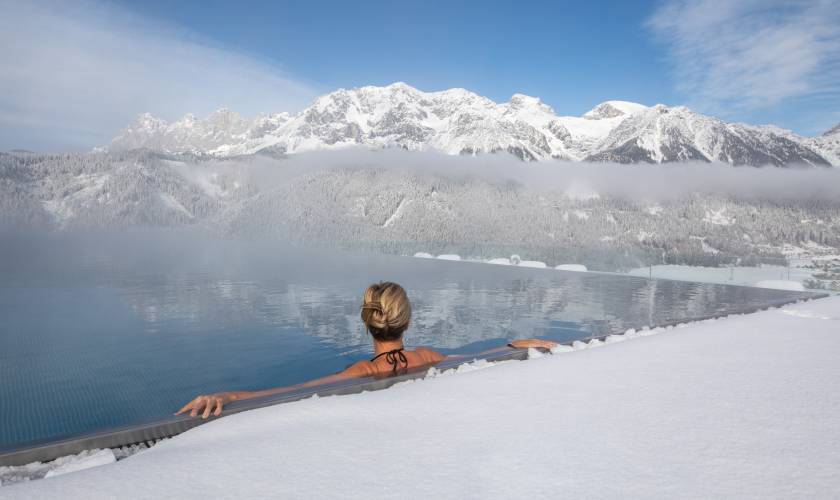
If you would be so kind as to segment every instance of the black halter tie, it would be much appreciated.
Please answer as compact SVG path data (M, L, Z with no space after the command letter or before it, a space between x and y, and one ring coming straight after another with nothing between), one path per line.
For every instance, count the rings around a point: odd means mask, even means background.
M380 357L385 356L386 361L392 366L392 373L396 375L398 367L400 363L404 364L407 370L408 364L407 359L404 353L404 348L399 348L393 350L381 353L372 358L370 361L373 362Z

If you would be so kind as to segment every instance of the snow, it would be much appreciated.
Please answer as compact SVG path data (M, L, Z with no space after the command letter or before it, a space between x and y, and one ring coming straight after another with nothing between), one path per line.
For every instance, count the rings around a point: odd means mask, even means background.
M726 210L725 208L721 208L717 210L706 210L705 215L703 221L716 225L720 225L725 226L733 224L735 222L733 218L729 217L725 214Z
M522 260L516 264L521 267L538 268L545 268L548 266L544 262L540 261Z
M112 450L108 449L102 450L93 450L87 453L81 453L64 463L50 470L46 473L45 478L53 477L69 473L75 472L116 462L116 458Z
M459 255L455 254L442 254L437 256L437 259L455 261L460 261L461 257Z
M562 264L555 266L556 270L568 271L583 272L589 271L585 265L577 264Z
M813 278L812 272L808 270L794 267L789 268L780 266L765 265L754 267L741 266L721 267L711 267L676 265L654 265L656 266L631 269L628 274L638 276L678 280L753 286L757 281L778 280L801 282Z
M63 198L45 201L43 204L44 209L49 213L54 216L59 223L63 223L74 216L74 207L83 200L91 198L101 198L98 196L102 194L106 184L111 177L111 174L91 174L77 175L68 181L65 190L70 193Z
M600 199L600 195L585 184L579 181L573 181L564 192L564 196L570 200L581 201L587 201Z
M805 291L802 283L793 281L785 280L762 280L764 281L759 281L754 284L755 287L764 288L787 290L796 291Z
M840 433L840 393L834 387L840 372L840 296L750 314L670 328L631 330L606 342L579 345L523 362L482 363L413 382L402 383L387 390L345 396L314 398L233 415L196 428L122 461L61 476L0 488L2 498L183 498L205 492L223 498L554 498L559 495L570 498L830 498L840 489Z
M588 220L590 215L586 212L582 210L577 209L572 211L573 214L580 220Z
M611 100L609 101L605 101L583 115L585 118L594 119L603 119L604 112L610 113L633 114L647 109L647 106L632 102L616 100Z
M654 216L658 215L664 210L662 206L660 205L657 204L646 207L645 211L649 214Z
M0 486L8 486L14 483L28 481L32 479L53 477L72 472L76 472L90 468L108 464L116 461L116 456L113 450L92 449L77 454L63 457L47 463L36 462L22 466L12 467L4 466L0 468ZM2 496L2 490L0 490L0 496Z
M175 211L183 214L190 218L193 218L193 214L188 210L179 202L172 196L166 193L159 193L159 197L164 204L166 206Z
M648 232L640 229L636 235L637 241L642 242L651 237L656 236L656 234L652 232Z
M720 252L717 248L712 247L705 242L705 238L701 238L701 247L703 251L707 253L716 254L720 253Z
M414 254L415 259L416 258L433 258L435 257L431 254L426 252L418 252Z
M391 216L386 220L382 226L384 228L389 226L394 223L394 221L401 217L407 205L411 204L413 200L407 200L403 198L400 201L397 207Z

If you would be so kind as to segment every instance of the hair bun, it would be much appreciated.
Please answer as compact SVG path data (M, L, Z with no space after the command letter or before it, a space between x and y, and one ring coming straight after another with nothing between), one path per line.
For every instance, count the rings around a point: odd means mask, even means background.
M371 285L365 292L363 303L361 307L361 317L368 331L376 338L380 340L389 340L398 339L409 325L411 314L411 306L404 289L396 283L388 282L382 282Z
M364 303L361 308L364 309L370 309L380 313L380 314L384 314L384 311L380 302L376 301L372 301L370 302Z

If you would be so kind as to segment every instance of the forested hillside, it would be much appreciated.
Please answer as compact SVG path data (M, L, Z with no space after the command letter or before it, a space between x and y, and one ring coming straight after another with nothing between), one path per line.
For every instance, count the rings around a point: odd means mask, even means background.
M120 153L41 155L22 153L0 154L0 223L6 227L70 230L82 228L193 227L233 237L285 239L310 244L327 244L404 254L420 251L486 258L515 254L553 264L583 262L595 269L613 270L655 263L718 265L734 263L784 262L784 254L792 249L840 248L840 200L796 198L782 199L698 191L684 196L661 199L592 193L581 196L557 189L505 180L388 168L362 161L356 166L291 168L287 160L253 156L221 161L169 155L140 150Z

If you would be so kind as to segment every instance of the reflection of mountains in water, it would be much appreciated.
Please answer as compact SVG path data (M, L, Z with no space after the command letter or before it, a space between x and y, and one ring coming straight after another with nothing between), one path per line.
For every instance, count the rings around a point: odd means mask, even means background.
M469 281L447 278L443 268L436 283L408 289L414 307L412 325L406 337L408 344L453 348L490 339L506 339L537 336L552 336L554 328L577 329L582 333L601 334L682 319L736 312L738 308L760 302L778 291L668 281L649 281L644 279L586 273L562 273L553 271L512 269L506 279ZM366 349L369 341L359 318L361 291L340 285L324 286L272 281L261 282L175 276L168 281L146 289L142 283L122 290L123 296L140 316L152 326L170 321L183 321L225 329L244 329L255 326L302 331L340 349L350 351ZM477 276L490 269L467 264Z
M120 292L137 314L155 330L162 323L185 321L198 326L206 324L219 328L247 328L251 325L275 326L279 329L301 330L339 348L353 350L365 347L370 343L359 316L362 290L352 290L335 287L321 287L292 283L263 283L222 280L201 282L175 278L172 282L155 289L125 289ZM542 335L552 317L561 316L567 304L562 290L525 280L490 289L462 289L458 283L447 283L437 289L410 289L413 311L412 324L407 336L409 344L454 348L488 339L509 338L525 335Z

